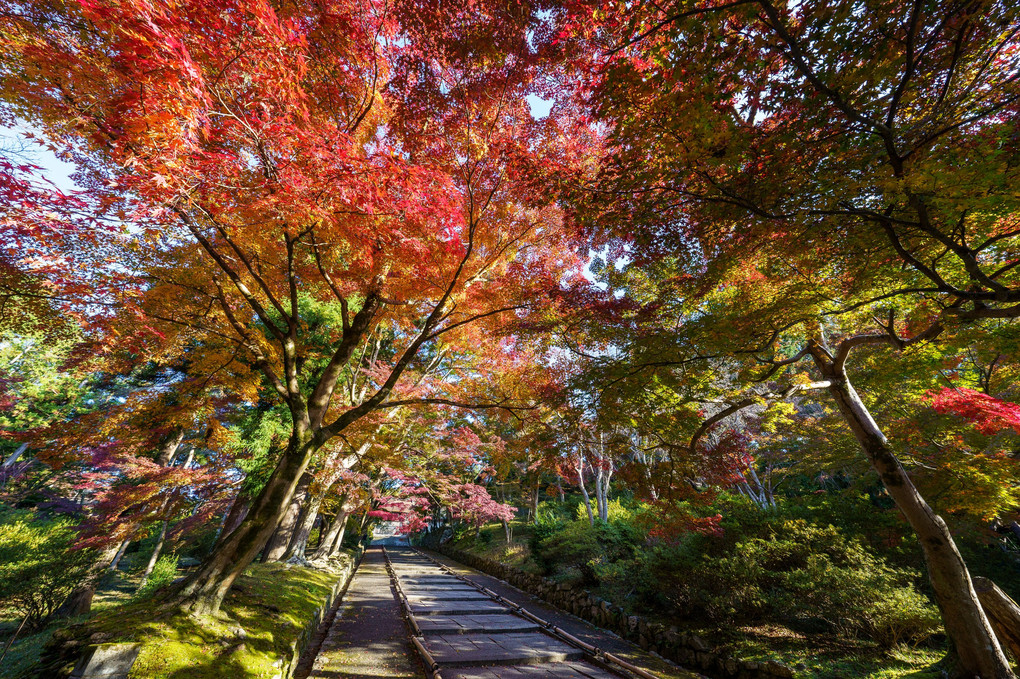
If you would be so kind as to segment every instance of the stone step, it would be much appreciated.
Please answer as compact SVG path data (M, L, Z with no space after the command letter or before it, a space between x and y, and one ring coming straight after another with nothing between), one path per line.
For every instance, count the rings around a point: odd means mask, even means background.
M468 591L461 591L437 589L432 589L424 591L420 590L412 592L405 589L404 592L409 602L454 601L467 601L492 600L489 596L476 590Z
M580 650L544 634L536 632L491 634L460 634L438 635L425 637L425 644L433 658L442 667L453 667L499 665L528 665L576 660L584 656Z
M448 580L438 580L434 582L409 582L406 580L400 580L400 586L406 591L411 591L412 589L418 591L478 591L478 588L458 581L452 582Z
M443 672L444 679L620 679L615 674L584 662L555 662L535 665L473 667L451 668Z
M488 614L486 615L459 615L441 616L437 615L415 618L419 628L424 635L437 634L454 634L523 632L538 631L539 625L518 616L506 614Z
M497 613L507 613L509 609L492 600L442 601L435 600L420 602L408 600L408 604L412 613L415 617L433 615L463 615Z

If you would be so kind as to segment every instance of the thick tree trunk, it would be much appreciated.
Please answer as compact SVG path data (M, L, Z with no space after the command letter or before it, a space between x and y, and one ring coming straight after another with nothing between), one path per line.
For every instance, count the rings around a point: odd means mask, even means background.
M272 474L260 493L253 501L248 513L235 530L223 538L220 545L185 583L180 592L182 607L196 614L215 614L223 599L235 580L254 559L276 529L318 445L308 433L296 430Z
M319 517L318 515L319 530L314 548L309 544L309 548L316 550L321 546L326 535L332 527L332 524L326 516L320 512Z
M71 592L54 614L55 619L85 615L91 612L91 604L95 594L96 587L99 581L106 572L116 556L120 544L107 547L101 554L90 570L88 575L78 587Z
M165 520L161 523L161 528L155 545L143 573L138 588L139 591L144 586L148 578L151 574L158 560L164 546L169 522Z
M170 466L174 459L184 437L184 430L178 430L170 435L162 441L158 450L155 462L161 466Z
M262 561L267 562L278 561L284 559L299 523L303 506L308 499L308 489L313 479L311 473L305 472L302 476L284 513L263 552Z
M974 577L973 582L982 607L990 622L1001 645L1012 655L1015 660L1020 661L1020 606L1010 597L987 578L979 577Z
M240 493L238 493L233 502L229 511L225 516L215 542L209 553L212 553L216 551L225 537L235 530L247 514L250 507L250 503L247 497Z
M1015 679L989 622L980 604L967 568L943 519L934 512L914 486L885 436L858 395L843 370L837 370L827 355L818 351L812 353L815 363L830 382L828 390L873 467L878 473L887 491L918 536L924 554L929 576L947 633L953 642L957 677L987 679Z
M540 495L540 487L541 481L540 477L537 477L533 491L531 506L531 518L530 516L531 523L536 523L538 519L538 511Z

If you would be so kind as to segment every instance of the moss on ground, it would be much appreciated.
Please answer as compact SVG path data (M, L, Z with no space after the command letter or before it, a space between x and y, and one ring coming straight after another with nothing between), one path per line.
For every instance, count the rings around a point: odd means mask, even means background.
M44 652L40 669L48 677L64 666L88 643L141 642L142 648L130 674L133 679L235 679L239 677L272 677L280 673L285 658L289 658L296 642L339 578L339 572L274 563L253 565L238 579L215 617L194 617L158 600L133 602L103 611L87 622L57 631Z

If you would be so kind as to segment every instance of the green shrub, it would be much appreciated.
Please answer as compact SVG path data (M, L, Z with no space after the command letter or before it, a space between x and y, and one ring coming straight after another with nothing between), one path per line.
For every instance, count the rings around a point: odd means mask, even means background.
M942 622L938 611L924 595L909 587L900 587L885 593L881 600L873 602L864 612L869 635L884 648L891 648L905 642L916 644L921 643L942 632Z
M586 585L598 584L598 570L608 564L633 557L638 547L644 540L644 535L628 522L608 523L596 522L592 527L586 519L569 523L537 540L537 549L532 550L544 564L550 564L553 576L571 576L577 574Z
M156 591L170 584L177 576L179 556L175 555L164 555L159 557L150 574L136 593L134 598L138 600L148 598L153 595Z
M56 609L76 587L86 579L96 558L92 550L72 550L77 535L71 523L63 520L46 520L35 517L31 511L9 511L0 514L0 609L10 609L17 617L26 619L26 628L35 629L41 628Z
M608 502L607 511L608 523L630 522L634 516L634 512L622 505L619 499L613 499ZM588 521L588 515L583 501L577 504L575 515L575 519L579 521ZM598 517L596 501L593 498L590 502L593 516L597 519Z
M835 526L820 527L802 520L786 520L776 525L772 536L746 538L719 554L712 548L714 540L700 535L658 552L649 581L669 598L677 613L690 617L704 616L719 622L779 620L790 624L831 630L847 636L865 635L884 645L927 639L938 631L938 612L913 585L920 573L891 566L882 558L875 555L857 539L849 539Z

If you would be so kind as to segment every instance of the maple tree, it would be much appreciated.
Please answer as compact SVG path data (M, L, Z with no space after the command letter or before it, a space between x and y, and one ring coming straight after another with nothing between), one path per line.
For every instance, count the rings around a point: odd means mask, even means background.
M483 405L446 392L400 396L403 374L423 369L427 348L455 342L474 324L491 329L528 311L574 266L556 210L517 190L530 160L533 120L520 92L529 79L528 16L494 6L448 23L467 35L477 25L501 25L500 39L485 39L482 54L456 46L452 33L432 30L449 18L439 6L423 21L413 7L370 3L294 4L213 2L139 4L100 2L3 7L4 34L15 57L2 70L6 112L29 121L73 157L103 219L129 221L136 234L124 243L122 265L145 282L141 289L118 291L122 319L138 319L121 331L135 350L158 360L188 350L190 359L212 371L223 365L252 376L239 396L253 401L259 380L286 406L293 422L285 450L246 515L179 593L193 611L215 611L232 582L268 540L317 450L371 412L400 405L444 402ZM385 344L364 394L351 399L337 388L344 375L363 369L361 350L376 335ZM326 325L313 309L330 305Z
M559 35L577 70L598 75L574 91L575 101L563 111L608 128L604 163L596 173L582 166L577 202L591 231L614 240L639 274L629 287L659 324L654 341L668 347L671 333L687 336L672 345L672 361L651 351L630 367L635 373L730 356L728 372L760 387L714 388L716 404L707 426L748 407L820 389L827 394L922 542L935 595L954 645L956 674L995 677L1013 676L977 599L966 567L945 524L920 496L848 373L848 358L878 346L904 351L930 341L949 341L957 326L981 320L1018 316L1016 198L1006 188L1015 182L1016 111L1020 98L1016 7L995 1L974 6L948 2L856 6L852 3L777 4L765 0L629 5L614 13L600 3L571 4L561 16ZM814 373L796 366L809 361Z

